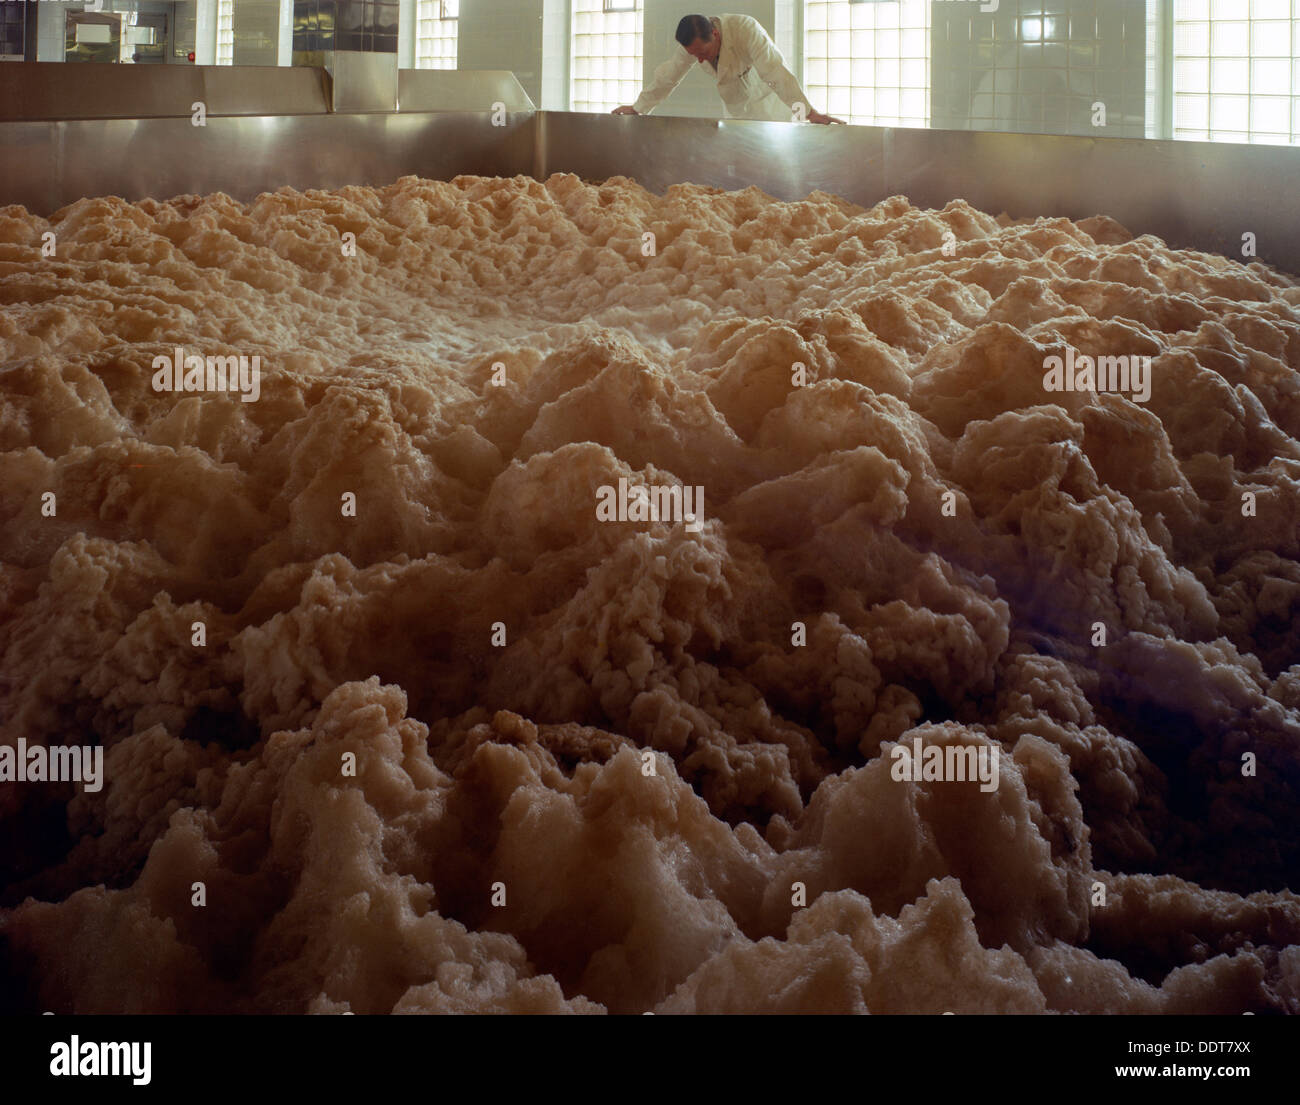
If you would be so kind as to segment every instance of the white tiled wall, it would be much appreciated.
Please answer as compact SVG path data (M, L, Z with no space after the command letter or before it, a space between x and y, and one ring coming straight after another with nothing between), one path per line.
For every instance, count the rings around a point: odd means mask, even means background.
M804 86L814 104L826 104L823 110L852 124L925 127L930 116L930 0L885 0L879 3L854 3L849 0L806 0L803 7L804 41Z
M570 0L543 0L543 68L540 107L547 110L569 110L570 54Z
M510 69L536 105L540 101L543 66L543 0L461 0L459 14L458 69Z
M232 0L232 36L230 46L230 64L273 66L277 64L277 49L281 13L279 0Z
M981 12L978 4L947 2L933 4L932 51L932 125L939 128L1136 137L1145 137L1147 98L1146 0L1002 0L996 13ZM1103 105L1105 125L1094 124L1101 116L1096 105Z

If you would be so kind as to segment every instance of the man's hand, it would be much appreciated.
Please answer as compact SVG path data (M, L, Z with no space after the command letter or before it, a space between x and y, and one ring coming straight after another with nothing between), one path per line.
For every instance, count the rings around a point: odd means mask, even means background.
M611 114L622 115L635 115L639 114L632 105L624 105L615 108L611 112Z
M840 124L845 125L844 120L825 114L815 111L811 111L808 117L808 121L815 124Z

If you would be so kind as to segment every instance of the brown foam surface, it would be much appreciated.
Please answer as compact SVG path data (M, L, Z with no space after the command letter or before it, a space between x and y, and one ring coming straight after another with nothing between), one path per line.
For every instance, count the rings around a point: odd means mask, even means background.
M820 192L799 203L683 185L659 198L623 177L598 185L553 178L402 180L387 188L156 201L82 200L49 219L0 208L0 742L104 746L104 787L0 782L0 949L16 1007L58 1011L1300 1012L1300 625L1300 285L1271 269L1168 248L1105 219L1009 222L956 202L927 212L896 196L867 211ZM188 352L261 356L260 398L154 392L152 359L179 344ZM1070 348L1152 357L1152 396L1044 392L1043 361ZM619 481L703 487L703 525L596 520L597 489ZM997 747L1000 785L891 779L892 741Z

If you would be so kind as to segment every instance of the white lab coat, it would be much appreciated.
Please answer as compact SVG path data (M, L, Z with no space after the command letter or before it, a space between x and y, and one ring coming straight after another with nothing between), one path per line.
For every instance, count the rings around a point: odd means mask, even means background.
M638 113L648 114L670 94L693 67L699 68L717 83L718 92L728 117L791 122L794 103L805 103L804 118L812 111L811 104L794 75L786 68L782 55L759 22L749 15L725 14L719 17L722 39L716 72L710 63L697 61L678 43L671 58L656 68L651 82L632 105Z

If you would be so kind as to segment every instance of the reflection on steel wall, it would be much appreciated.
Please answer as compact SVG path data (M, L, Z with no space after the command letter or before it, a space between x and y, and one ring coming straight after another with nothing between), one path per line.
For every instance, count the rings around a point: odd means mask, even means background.
M512 176L529 172L534 159L533 116L510 116L505 127L492 126L490 112L427 114L279 116L209 118L206 127L195 128L188 119L159 119L0 123L0 206L16 203L45 216L85 196L116 195L133 200L223 191L243 201L284 186L332 189L351 184L384 185L410 173L440 180L463 174Z
M513 73L508 70L473 70L399 69L398 74L398 110L422 112L435 111L491 111L494 104L501 103L508 112L534 111L534 103Z
M325 113L332 109L331 87L323 69L308 67L171 66L145 70L130 66L86 66L71 70L59 65L39 63L7 63L0 67L0 120L18 121L189 116L194 101L203 101L209 117L224 115L285 115ZM397 70L394 94L401 100L399 110L415 112L454 111L490 111L500 101L509 112L532 111L535 107L513 74L505 70L402 70ZM370 60L396 67L393 55L362 56L362 64Z
M734 120L604 116L541 112L539 126L539 176L564 170L590 180L626 174L657 193L674 183L688 181L731 190L755 184L776 198L794 201L819 188L866 206L900 193L919 206L941 208L952 199L964 199L981 210L1014 217L1109 215L1135 234L1154 233L1176 248L1196 248L1240 259L1244 233L1256 236L1258 258L1291 273L1300 273L1300 221L1295 215L1294 182L1300 170L1300 150L1287 147L890 128L801 126Z
M820 188L860 203L873 203L892 194L885 190L885 139L892 131L869 127L796 125L790 123L646 116L637 117L553 112L540 112L538 175L544 177L554 172L571 172L586 179L603 179L617 174L632 177L650 190L661 193L672 183L693 182L731 190L755 185L779 199L801 199ZM938 132L915 131L938 138Z
M546 176L563 170L591 180L626 175L657 192L686 181L732 190L753 185L780 199L801 199L817 188L866 206L899 193L921 206L940 208L954 198L1011 217L1111 215L1135 233L1155 233L1174 246L1198 248L1241 259L1242 235L1255 234L1259 258L1292 273L1300 272L1300 227L1291 200L1300 151L1281 147L944 131L541 112L513 112L504 127L493 126L490 109L474 111L209 117L207 127L197 128L186 118L0 122L0 205L19 202L44 215L87 195L117 194L132 199L221 190L244 200L281 186L333 188L351 183L382 184L411 173L447 180L459 174Z
M325 67L329 75L331 110L338 112L392 112L397 109L398 95L398 70L396 53L369 51L335 50L326 53Z
M325 112L329 109L321 70L283 68L179 65L144 66L126 65L82 66L73 69L57 64L33 62L0 65L0 120L52 120L189 116L195 101L203 101L209 116L231 114L284 115Z

